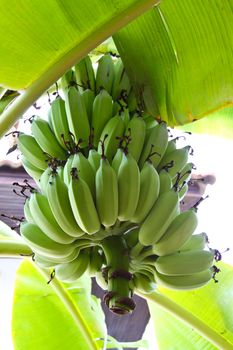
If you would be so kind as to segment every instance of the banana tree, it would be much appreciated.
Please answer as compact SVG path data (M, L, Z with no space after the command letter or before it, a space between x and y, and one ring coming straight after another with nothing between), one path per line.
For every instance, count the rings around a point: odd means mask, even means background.
M216 114L222 124L224 112L217 112L232 105L233 85L231 80L232 64L232 38L233 0L208 0L204 2L200 0L175 1L169 0L157 1L153 0L98 1L54 1L50 0L43 4L38 0L21 3L1 0L1 16L0 43L1 65L0 80L2 103L10 95L8 109L2 104L4 112L0 115L0 133L2 137L23 113L72 66L105 40L112 36L140 102L149 113L158 119L165 120L170 126L183 125L205 117L207 131L212 122L208 115ZM42 270L38 271L28 263L24 263L17 272L13 318L13 334L16 349L24 347L27 338L27 348L41 348L45 341L48 349L69 344L69 348L95 349L124 346L106 336L106 329L98 302L90 297L90 286L86 280L77 285L64 285L55 280L45 287L42 281L49 280L48 272ZM210 285L194 292L171 292L161 288L149 295L142 295L149 301L150 311L156 325L155 329L161 350L171 348L176 341L180 348L205 349L232 349L233 341L230 291L233 283L232 267L222 264L223 275L220 288ZM5 227L1 231L2 238L0 245L1 257L31 254L29 249ZM20 318L26 309L27 321L19 328ZM46 302L33 307L37 298L45 297ZM16 93L6 95L6 90L14 90ZM42 339L45 324L47 331ZM61 321L58 328L57 323L58 317ZM33 339L27 335L34 333ZM24 294L28 295L25 301Z

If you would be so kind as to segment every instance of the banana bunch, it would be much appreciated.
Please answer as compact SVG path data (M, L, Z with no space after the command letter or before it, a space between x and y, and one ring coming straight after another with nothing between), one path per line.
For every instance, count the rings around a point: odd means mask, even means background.
M65 282L73 282L85 273L96 277L98 283L107 290L104 299L107 306L116 314L125 314L132 311L136 306L132 298L135 289L148 294L159 284L176 289L188 289L197 288L208 282L214 274L213 262L217 252L208 248L206 234L195 234L197 223L196 206L185 212L180 212L180 202L187 190L193 166L189 159L190 147L177 148L175 139L170 139L166 123L157 121L140 109L121 60L105 54L99 61L95 71L89 57L85 58L61 78L61 87L64 98L59 96L52 102L47 121L38 117L34 118L31 125L32 135L19 134L18 142L24 168L39 186L25 201L24 210L25 221L21 224L20 233L34 253L34 260L41 267L55 270L56 277Z

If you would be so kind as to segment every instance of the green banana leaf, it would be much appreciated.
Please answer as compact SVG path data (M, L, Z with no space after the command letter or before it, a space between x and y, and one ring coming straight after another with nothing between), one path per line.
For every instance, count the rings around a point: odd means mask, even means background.
M233 294L233 267L222 262L217 265L222 271L217 275L218 283L211 282L206 286L196 290L180 292L173 291L163 288L159 288L159 292L187 312L186 318L181 321L179 319L182 313L177 312L176 317L160 306L153 301L157 300L156 295L152 294L148 296L150 313L153 321L157 341L159 345L159 350L168 350L183 349L196 350L233 349ZM195 324L189 321L189 317L197 317L196 325L205 331L203 325L210 328L209 333L207 331L205 336L210 336L208 340L199 335L195 330ZM215 344L216 340L222 342L222 346ZM166 299L164 304L166 306Z
M233 84L232 80L233 60L232 44L233 40L233 0L162 0L159 6L155 7L122 29L113 36L114 40L128 72L137 89L139 96L143 97L147 108L155 117L163 119L171 125L184 124L203 117L219 109L233 104Z
M216 112L205 118L203 118L192 123L186 124L183 126L178 128L185 130L186 131L187 131L198 134L205 134L217 136L224 136L225 139L233 139L233 108L231 107L230 107Z
M40 350L45 349L53 350L58 349L81 350L100 349L103 342L94 341L95 346L91 347L88 343L81 330L76 325L67 309L47 282L49 278L46 280L35 268L29 261L23 261L17 272L15 285L13 309L12 320L12 333L15 350L28 349ZM100 338L105 339L106 335L106 328L103 311L101 310L100 300L91 295L91 279L88 277L81 277L77 283L71 284L61 285L61 288L65 288L80 314L88 336L94 339Z
M68 1L62 0L57 1L51 0L44 1L36 0L32 1L28 0L21 2L16 0L10 1L0 0L1 13L0 44L1 69L0 76L0 86L17 90L26 89L11 107L1 116L0 135L4 134L33 102L57 80L64 74L66 70L76 63L89 52L123 26L156 4L160 0L124 0L120 1L100 0L72 0Z

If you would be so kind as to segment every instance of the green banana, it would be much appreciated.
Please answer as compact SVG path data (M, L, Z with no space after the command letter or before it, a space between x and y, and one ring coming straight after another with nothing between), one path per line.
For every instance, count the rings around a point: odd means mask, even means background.
M149 294L155 291L156 289L156 284L154 280L154 279L155 278L151 279L145 275L139 272L137 273L135 273L133 278L134 286L139 292ZM153 275L151 276L153 277Z
M121 221L126 221L131 220L134 214L137 207L139 197L140 185L140 174L138 166L136 160L129 154L124 153L122 159L118 172L118 184L119 202L119 206L118 219Z
M73 168L73 172L72 179L68 187L69 198L74 216L80 228L85 232L89 234L93 234L100 230L100 223L98 215L95 206L91 192L88 185L82 178L78 177L77 173L77 169Z
M115 171L117 175L118 173L118 171L123 157L124 151L122 148L118 148L112 161L112 167Z
M47 163L46 161L47 157L44 153L44 152L39 145L33 136L21 133L18 138L18 145L19 149L24 157L34 166L42 170L46 169L47 167Z
M93 102L94 104L95 95L93 91L89 89L87 89L82 92L81 96L84 102L88 117L89 123L91 125L92 116Z
M144 163L148 158L149 157L153 164L156 169L160 162L165 152L168 142L168 132L166 123L163 122L150 129L147 129L146 136L142 152L139 161L139 165L141 169Z
M101 155L94 149L90 149L88 155L88 160L94 172L95 173L96 173L100 165Z
M61 88L64 96L65 96L67 92L69 87L72 86L77 86L77 83L75 77L74 71L73 69L69 69L62 77L60 81L61 83Z
M62 148L56 138L47 121L39 117L37 117L33 119L33 121L31 127L32 134L33 134L37 142L40 146L44 152L51 156L51 157L56 158L61 160L66 159L67 156L67 152Z
M159 193L160 195L165 192L169 191L172 187L172 179L170 175L167 171L167 170L164 169L159 172L160 187L160 191Z
M125 69L121 59L119 58L114 64L114 77L113 81L111 94L114 101L115 101L121 98L123 93L126 94L127 97L130 91L131 87L131 85L129 79L125 71Z
M105 155L109 161L110 162L112 162L112 159L116 152L118 147L119 141L119 140L122 136L125 128L124 123L121 117L122 116L116 115L109 120L105 126L102 132L100 139L104 143ZM98 147L98 151L101 155L102 153L102 145L103 144L99 143Z
M198 273L188 275L170 276L161 274L157 272L155 272L155 279L158 284L167 288L177 290L190 290L202 287L203 286L209 282L213 277L213 272L212 268L209 268L205 270Z
M88 272L91 277L95 277L96 272L100 271L104 261L103 255L104 254L100 253L100 247L96 246L92 247L91 246L90 253L90 259L88 268Z
M30 211L34 222L48 237L56 242L64 244L68 244L74 242L75 238L68 235L63 231L56 221L54 217L48 201L46 197L36 192L31 195L29 203Z
M144 165L140 173L140 189L138 203L135 211L131 220L132 222L139 223L143 221L146 217L159 196L159 191L160 185L159 180L159 176L156 170L153 166L151 162L147 161Z
M178 215L180 210L179 207L179 199L178 195L175 191L171 190L161 194L158 198L145 220L142 224L139 233L139 242L145 246L154 244L159 241L159 240L163 235L167 229L174 218Z
M43 195L46 195L47 191L47 187L50 179L50 176L53 175L55 176L56 175L56 171L51 169L50 167L47 167L42 174L39 180L39 186Z
M70 262L77 258L78 254L79 256L80 248L75 248L70 254L63 258L59 257L60 258L49 257L49 258L40 254L36 253L35 252L34 259L35 262L39 267L44 268L52 268L56 266L57 265Z
M133 89L132 87L128 95L127 101L127 105L130 112L134 112L138 110L139 110L138 102Z
M131 248L135 246L138 242L139 227L136 227L126 232L126 234L124 236L125 241L128 247Z
M160 256L171 254L179 250L191 236L197 227L198 221L196 213L194 209L189 209L189 210L181 213L177 216L175 218L171 223L166 231L157 243L153 247L153 253Z
M134 115L128 124L126 130L126 136L129 136L130 140L130 142L128 146L128 150L129 152L135 159L138 162L139 159L143 148L143 144L145 139L146 133L146 125L142 117L140 117L136 115Z
M73 141L69 133L69 127L67 119L66 111L65 106L65 101L59 96L52 102L51 107L51 109L49 123L52 130L55 135L58 142L63 149L67 152L70 149L66 146L65 142L66 142L70 143L70 147L73 145Z
M93 105L91 126L93 130L94 137L93 140L93 144L95 148L96 146L97 148L100 137L105 126L112 116L113 110L113 105L112 98L106 90L102 89L96 97L95 97Z
M74 158L74 154L70 155L66 162L65 167L64 165L63 176L64 183L68 186L71 180L71 173L72 165Z
M22 160L22 164L27 173L38 183L39 180L43 172L43 170L38 168L39 167L34 166L26 157L22 155L21 160Z
M49 181L47 188L47 197L52 211L56 221L63 231L67 233L70 237L81 237L84 233L77 223L74 217L71 207L68 192L68 188L62 180L59 175L51 175Z
M87 56L80 61L80 62L75 65L75 76L77 84L80 91L84 91L87 89L89 89L95 92L95 76L93 67L92 62L90 56L87 55Z
M96 91L98 94L101 89L105 89L110 94L111 94L112 86L114 78L114 64L112 58L109 54L105 54L99 59L98 64L96 75Z
M95 196L95 173L87 158L80 152L79 152L74 155L74 156L72 164L72 168L77 168L79 177L83 179L87 184L88 185L93 197L94 200Z
M58 279L64 282L74 282L84 274L88 267L89 261L89 254L87 250L81 250L77 258L74 260L70 262L59 265L55 267L55 274Z
M20 226L20 233L21 235L35 253L37 253L49 258L52 257L63 258L69 255L75 249L75 245L71 244L66 244L66 245L58 243L50 239L37 225L27 222L23 222Z
M88 144L90 132L90 128L89 121L84 101L80 93L76 88L72 86L68 90L65 96L65 104L67 116L68 123L70 132L74 135L75 142L82 148L86 147Z
M178 193L180 200L181 201L185 196L188 191L189 188L188 184L185 183L182 187L178 192Z
M177 252L176 253L159 257L157 259L155 262L155 267L157 271L161 274L172 276L181 275L188 275L201 272L209 268L213 265L214 257L214 251L198 250L191 250L187 251Z
M24 205L24 216L27 222L35 224L32 214L31 214L29 202L30 202L30 198L27 198Z
M96 187L96 206L99 216L101 224L105 226L105 227L109 227L113 226L116 222L118 215L118 187L117 176L114 170L109 163L107 159L103 155L100 162L100 166L96 173L95 181Z
M208 237L206 233L202 232L202 233L193 235L180 247L179 251L183 251L190 250L194 251L195 250L203 250L208 242Z
M160 172L163 168L167 169L167 170L173 179L181 169L184 167L188 160L189 150L190 152L190 146L185 146L185 147L178 149L177 149L170 153L165 157L164 156L158 166L158 171Z

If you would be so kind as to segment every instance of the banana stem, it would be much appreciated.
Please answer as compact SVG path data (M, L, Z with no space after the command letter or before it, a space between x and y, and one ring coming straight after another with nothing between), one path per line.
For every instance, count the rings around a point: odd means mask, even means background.
M31 249L27 245L22 242L17 240L7 239L2 239L4 240L0 240L0 257L11 258L21 258L24 256L28 256L33 255L33 253Z
M150 294L139 293L137 292L138 295L156 304L160 307L165 310L178 319L185 323L192 328L198 333L214 345L219 349L229 350L233 350L233 344L229 342L225 339L217 332L212 328L202 321L197 317L164 295L158 292L154 292Z
M106 257L107 263L107 268L108 292L105 297L105 301L110 310L118 314L124 314L129 312L133 310L135 306L133 300L131 299L132 291L130 285L130 281L132 276L129 272L129 258L128 249L124 239L120 236L111 236L101 241L101 245L104 251Z
M78 332L81 332L87 343L88 349L93 350L99 350L99 348L97 344L93 338L93 336L87 324L83 318L79 310L66 289L55 277L51 280L50 285L54 291L65 307L69 314L70 314L74 321L77 326ZM35 267L46 280L47 281L51 279L50 271L45 269L39 268L35 263L34 265Z
M75 46L58 61L51 66L43 75L28 87L16 101L4 111L1 116L0 137L4 135L24 112L56 81L71 67L77 63L93 49L107 38L137 17L157 4L158 4L160 0L145 0L143 1L137 1L130 5L123 11L116 11L115 16L105 23L96 28L91 33Z

